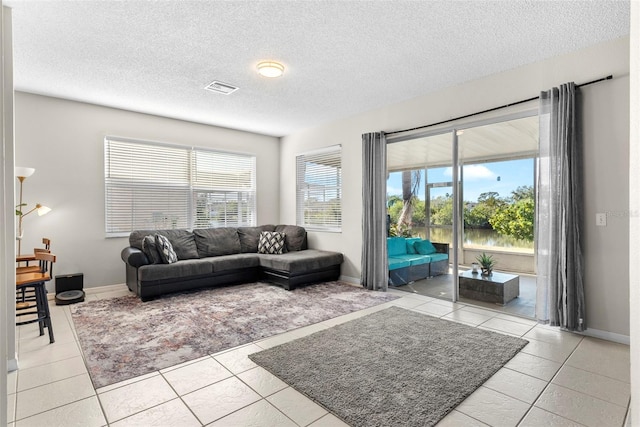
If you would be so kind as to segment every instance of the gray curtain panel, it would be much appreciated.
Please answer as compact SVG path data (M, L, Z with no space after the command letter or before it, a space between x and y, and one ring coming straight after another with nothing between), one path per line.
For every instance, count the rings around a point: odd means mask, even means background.
M381 290L386 291L388 287L388 282L386 232L386 138L382 132L362 134L362 146L363 158L362 165L363 175L362 179L363 201L361 276L361 283L363 287L372 290Z
M536 317L540 321L572 331L582 331L586 329L583 277L584 269L582 250L583 209L582 144L577 115L579 94L573 83L568 83L540 94L540 153L538 161L537 210L536 226L537 230L537 288Z

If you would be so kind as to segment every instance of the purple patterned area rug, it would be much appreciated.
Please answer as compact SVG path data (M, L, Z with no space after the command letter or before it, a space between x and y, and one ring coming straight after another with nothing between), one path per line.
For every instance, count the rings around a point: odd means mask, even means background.
M382 292L374 292L339 282L329 282L306 286L287 291L278 286L258 282L248 284L208 289L169 295L144 303L136 296L129 296L81 303L71 307L72 317L93 385L98 388L254 341L393 300L398 297Z

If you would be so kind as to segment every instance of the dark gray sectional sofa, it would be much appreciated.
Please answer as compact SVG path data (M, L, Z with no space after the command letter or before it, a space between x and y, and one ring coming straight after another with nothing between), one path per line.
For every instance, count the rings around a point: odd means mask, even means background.
M163 294L210 286L244 283L260 280L274 282L289 290L299 285L322 281L338 280L343 257L341 253L311 249L307 248L306 230L302 227L289 225L264 225L255 227L197 229L190 231L185 229L163 230L142 230L131 232L129 239L130 246L123 249L121 256L126 268L126 281L128 288L144 301ZM178 258L177 262L169 264L161 263L150 254L143 251L144 236L153 236L157 234L164 236L169 240ZM285 234L285 254L268 254L258 253L258 243L261 231L277 231Z

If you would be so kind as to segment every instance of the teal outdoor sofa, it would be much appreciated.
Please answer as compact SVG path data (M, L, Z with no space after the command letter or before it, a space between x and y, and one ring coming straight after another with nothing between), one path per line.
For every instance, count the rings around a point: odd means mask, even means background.
M445 243L435 243L419 238L389 237L387 240L387 248L389 279L390 286L398 286L429 277L445 274L448 270L449 266L449 245Z

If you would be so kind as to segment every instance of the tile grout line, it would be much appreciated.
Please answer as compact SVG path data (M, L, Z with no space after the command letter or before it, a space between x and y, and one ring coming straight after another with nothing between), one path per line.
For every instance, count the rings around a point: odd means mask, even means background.
M508 395L498 390L493 389L484 385L491 377L481 385L477 388L485 387L493 391L521 402L529 406L528 408L518 421L516 426L522 423L533 407L535 403L539 397L544 391L548 385L548 383L540 392L536 398L533 403L526 402L516 397ZM533 378L540 379L538 378L506 367L506 362L500 369L508 369L521 374L529 376ZM522 339L526 339L523 337L538 325L533 325L524 333L519 336ZM498 318L498 313L495 316L480 324L476 326L476 328L492 319L496 319L497 318L502 320L509 321L508 319L504 319ZM458 411L474 419L477 419L461 411ZM522 352L522 348L520 351L516 354L520 354ZM510 321L513 323L518 323L516 322ZM481 420L477 420L481 422Z
M567 364L570 357L576 352L578 348L585 338L584 336L580 336L580 339L569 355L565 357L563 361L558 369L542 390L538 395L532 404L530 404L519 399L509 395L496 390L490 389L498 393L505 395L529 405L529 407L522 417L518 422L518 425L522 423L522 422L531 411L533 407L546 412L562 418L568 420L570 419L563 416L539 407L534 405L540 400L540 398L549 387L554 379L558 376L563 367L568 366L572 366ZM241 382L249 387L250 389L255 391L258 396L260 396L260 399L248 405L246 405L218 419L222 419L247 407L262 400L266 401L269 405L273 407L279 412L283 414L286 418L291 420L296 424L298 424L285 414L278 408L266 399L269 396L263 396L255 390L248 384L243 381L238 375L239 374L246 372L251 369L245 370L237 374L230 371L225 365L220 362L217 363L221 363L224 368L231 373L232 377L229 377L226 379L234 377ZM71 316L70 310L66 306L63 310L65 314L66 320L70 325L73 333L74 339L76 344L80 350L80 355L85 363L84 353L79 343L73 322L70 316ZM57 408L80 401L89 399L94 396L97 398L105 421L107 421L107 425L112 424L107 420L105 412L97 391L94 387L92 396L87 397L56 407ZM454 321L451 319L447 319L444 317L458 311L462 310L467 307L474 307L472 306L463 305L460 307L454 309L448 313L443 315L434 315L417 310L413 310L421 313L422 314L440 318L444 320ZM524 323L520 323L509 319L503 319L497 316L504 315L512 315L508 313L494 312L495 314L491 317L480 324L475 326L467 324L471 327L480 328L478 327L492 319L500 319L509 322L524 325ZM610 402L604 400L594 396L580 392L558 384L553 384L555 385L581 394L589 397L621 407L620 405ZM17 390L19 379L19 373L16 379L16 387L14 407L14 416L13 423L19 420L16 419L17 411L18 392ZM534 325L529 327L527 331L519 336L522 338L540 342L548 344L555 344L533 338L526 338L523 336L535 329L539 325ZM260 348L263 348L256 342L252 342L215 354L220 355L237 349L254 344ZM172 390L176 393L177 397L182 400L182 396L178 395L178 394L173 387L166 378L163 373L159 370L155 372L162 377L164 381L168 383ZM146 410L156 407L168 402L175 400L174 398L167 401L153 406L142 411L140 411L123 418L121 419L125 419L145 411ZM329 414L335 416L332 412L326 411L327 413L308 424L312 424L317 421L325 417ZM533 354L525 353L526 354L537 357L557 363L559 363L551 359ZM201 424L203 424L187 404L182 401L189 410L196 418ZM511 334L504 332L506 331L495 330L495 332L504 334L511 335ZM576 369L580 369L583 371L599 375L602 375L588 371L576 367ZM79 374L67 378L74 378L83 374ZM46 384L51 384L63 380L57 380ZM38 414L33 414L28 417L22 418L25 419L36 415ZM427 304L433 301L429 301L419 305ZM72 358L73 357L61 359L60 361L65 360ZM538 378L527 374L523 373L522 374L536 378ZM22 391L30 390L37 387L33 387ZM213 355L207 355L213 358L217 361ZM268 395L270 396L278 392L278 391ZM295 339L299 337L291 337L291 339ZM619 381L621 381L616 378L610 378ZM457 409L453 408L450 413ZM439 304L445 307L447 306L444 304ZM465 414L463 415L470 416L460 411L459 412ZM126 384L120 387L123 387L130 384ZM211 384L217 383L223 380L221 380ZM170 369L172 370L166 372L170 372L175 369ZM47 410L49 411L56 408L54 408ZM472 311L468 311L469 313L473 313ZM119 386L113 390L120 388ZM602 376L609 378L605 375ZM132 383L138 382L137 380ZM86 368L86 362L85 364L85 370ZM463 322L457 322L460 323L465 323ZM43 365L37 365L40 366L45 366ZM474 419L476 418L469 416ZM523 351L521 350L519 353ZM197 390L191 391L193 392ZM323 407L323 409L327 409ZM628 410L628 403L627 408Z
M578 349L580 345L584 340L584 336L581 337L577 344L570 354L564 360L561 365L540 393L527 412L527 415L533 407L544 411L552 414L561 418L566 419L572 422L582 425L579 421L568 418L566 416L553 412L541 407L536 406L542 396L549 388L552 385L563 388L600 401L613 404L614 405L620 407L620 406L591 395L575 390L563 386L552 382L559 374L563 367L568 366L572 367L571 365L567 365L567 363L570 358ZM585 371L591 374L595 374L593 372Z
M566 362L569 358L578 348L579 344L582 340L582 337L571 353L567 356L553 376L549 379L544 387L530 405L528 409L520 420L517 425L519 425L526 419L527 415L531 412L534 407L543 410L552 414L560 417L564 419L569 419L553 412L547 411L545 409L537 407L536 404L544 393L549 387L552 381L558 374ZM540 357L546 360L550 360L542 357ZM575 422L573 419L569 421ZM530 329L527 333L531 331ZM529 354L528 352L524 354Z

